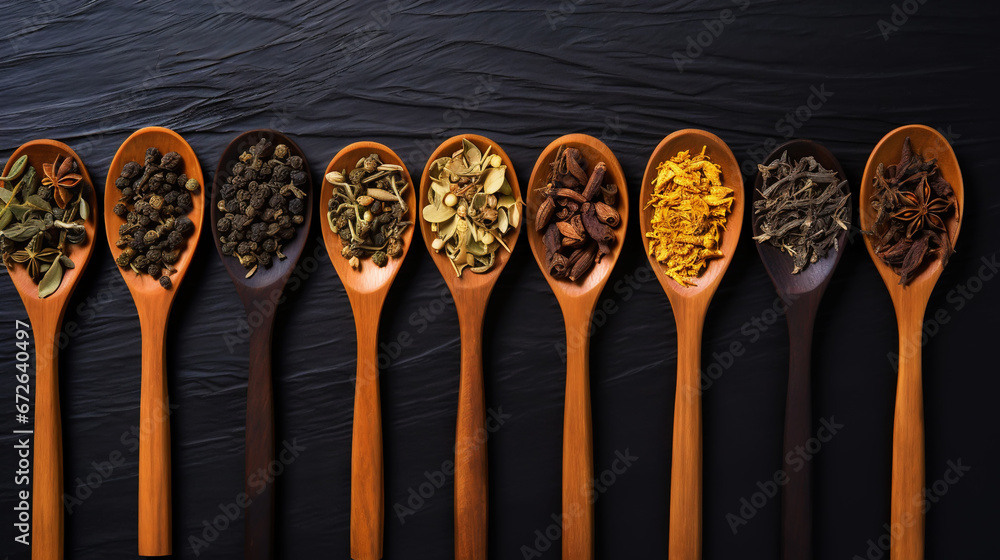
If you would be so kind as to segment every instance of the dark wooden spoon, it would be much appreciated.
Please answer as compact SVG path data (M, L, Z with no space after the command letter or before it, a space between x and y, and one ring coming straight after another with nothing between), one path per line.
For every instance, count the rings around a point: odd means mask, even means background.
M355 560L377 560L382 558L384 526L384 478L378 359L378 330L381 311L391 285L400 268L412 241L415 224L408 227L402 234L403 254L389 260L385 267L379 267L368 259L363 260L360 269L354 269L342 255L343 241L331 229L327 220L329 200L333 197L333 185L324 179L319 201L324 242L332 263L348 295L355 318L358 350L352 440L352 457L350 539L351 558ZM334 156L325 172L353 170L360 159L376 152L383 163L402 166L401 176L409 185L401 195L407 205L406 220L414 221L418 215L414 185L401 159L389 147L373 142L357 142L346 147Z
M528 240L536 261L557 299L563 312L567 341L567 371L564 414L563 450L562 511L564 518L573 518L573 522L564 525L562 539L562 557L581 560L594 558L594 510L591 498L593 479L593 441L590 394L589 361L590 326L597 303L622 249L629 216L627 184L621 166L611 150L600 140L584 134L569 134L554 140L539 156L529 180L527 195ZM608 254L577 282L555 279L549 274L543 235L534 226L539 205L545 200L542 192L560 146L577 148L585 156L588 167L585 171L589 177L598 161L607 164L606 182L618 186L618 209L621 222L615 230L617 241Z
M137 275L132 270L119 269L134 300L139 317L142 340L142 362L140 406L140 433L138 496L138 548L140 556L166 556L171 554L172 542L169 405L166 380L166 328L171 306L196 249L204 215L205 187L200 164L190 145L176 132L162 127L147 127L137 131L126 139L111 162L105 187L104 212L105 226L112 257L116 260L122 250L116 246L120 226L126 222L112 211L121 194L114 185L124 165L129 161L143 162L146 149L154 146L164 153L175 151L182 156L182 172L199 182L200 188L193 196L193 208L188 214L195 228L185 240L179 257L174 266L178 270L171 276L172 287L166 290L148 274Z
M245 542L244 557L248 560L262 560L274 558L274 482L262 486L258 483L251 484L251 478L262 479L274 459L275 437L271 361L271 342L276 309L281 293L301 254L308 237L312 213L312 182L308 164L301 149L285 135L274 130L258 129L239 134L227 147L220 158L213 180L211 202L211 228L216 247L244 305L251 328L249 343L250 356L247 395L245 470L246 493L252 500L245 510ZM299 188L306 193L304 222L296 228L295 237L280 247L285 259L274 258L270 268L259 267L250 278L246 277L248 270L234 257L223 253L217 224L224 214L217 206L221 199L220 188L224 185L240 155L263 138L272 144L262 155L269 158L277 144L287 145L291 154L303 158L303 169L307 171L307 183ZM250 320L259 315L260 322Z
M825 258L809 265L797 274L791 274L794 267L792 257L767 242L755 244L765 268L786 308L790 348L790 366L786 399L783 457L787 457L797 447L805 445L812 433L810 362L813 327L821 298L843 253L848 232L844 229L837 237L837 250L831 250ZM784 560L807 560L813 558L811 540L811 462L807 461L801 469L789 475L789 479L782 492L782 548ZM823 145L807 140L799 139L790 141L778 147L768 156L764 163L768 163L780 157L786 151L791 162L811 155L826 169L835 171L840 182L847 178L838 160ZM753 197L754 203L762 198L763 176L757 172ZM760 220L755 217L752 221L753 236L761 235ZM850 194L850 185L845 186Z
M32 559L55 560L63 558L63 539L64 533L62 437L58 382L58 340L65 311L72 293L87 265L93 252L97 221L96 188L78 155L65 144L51 140L33 140L19 147L8 160L3 172L4 177L11 171L14 162L23 155L28 155L27 165L35 167L39 183L43 177L42 164L53 162L57 156L70 157L76 161L84 183L83 197L89 206L89 215L85 222L86 239L81 245L72 245L68 255L75 267L65 269L63 278L57 290L45 298L38 298L38 286L29 275L25 267L19 265L7 270L27 310L35 343L36 362L33 439L32 526Z
M434 251L432 244L437 235L418 212L418 220L427 249L445 281L454 299L460 327L461 359L456 438L455 481L455 560L485 560L487 556L488 516L488 489L487 446L482 444L480 439L485 428L485 402L482 357L482 338L483 320L491 292L510 257L510 253L500 247L492 268L479 275L466 270L459 278L447 255ZM483 150L492 145L491 153L499 155L506 168L505 178L510 183L513 197L520 203L521 195L517 177L510 159L500 146L486 137L472 134L455 136L443 142L430 157L421 177L420 210L429 203L428 191L431 185L430 166L436 159L451 155L463 147L464 138ZM523 218L503 236L510 250L514 251Z

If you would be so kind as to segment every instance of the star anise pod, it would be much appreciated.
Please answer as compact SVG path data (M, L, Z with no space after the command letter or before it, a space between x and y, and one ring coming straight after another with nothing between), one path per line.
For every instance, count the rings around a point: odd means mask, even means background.
M935 198L925 175L922 180L922 184L911 192L900 192L901 209L891 216L907 223L906 237L911 238L926 226L938 231L946 231L946 225L941 215L948 211L952 205L952 201L945 198Z
M68 203L72 200L74 194L73 190L79 183L82 179L82 175L73 172L75 167L75 163L73 159L68 157L64 158L61 164L58 155L52 164L43 164L43 171L45 176L42 181L43 185L52 187L54 199L60 208L65 208Z

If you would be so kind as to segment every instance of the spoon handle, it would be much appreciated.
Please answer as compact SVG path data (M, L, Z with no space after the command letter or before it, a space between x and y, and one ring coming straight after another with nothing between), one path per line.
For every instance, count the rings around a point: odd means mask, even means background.
M351 556L352 560L378 560L382 558L384 522L383 456L378 363L378 329L381 301L374 298L365 298L355 308L358 350L356 386L353 422L350 537Z
M670 560L700 560L702 553L702 413L700 374L700 359L704 313L684 313L680 307L675 311L678 335L677 381L674 414L668 551Z
M801 301L788 306L787 319L789 332L790 364L786 400L782 462L787 481L782 492L782 559L787 560L808 560L812 558L811 549L811 460L795 459L797 455L802 453L812 435L811 384L811 346L816 307L806 301Z
M58 377L58 358L57 335L60 329L59 321L39 321L37 328L33 324L36 348L36 381L34 433L34 471L33 489L34 497L32 501L34 540L32 544L32 559L37 560L59 560L63 558L64 517L62 500L63 488L61 429ZM18 446L22 436L17 436Z
M893 538L890 549L892 560L922 560L924 549L924 530L923 491L925 480L925 452L922 383L921 345L923 310L922 306L919 313L906 316L900 313L899 326L899 360L893 438L891 497L891 514L890 518Z
M171 487L169 405L166 380L165 345L166 323L158 317L150 314L140 314L142 345L142 364L140 402L140 414L138 544L139 556L165 556L171 554Z
M563 311L567 340L567 373L565 393L563 447L562 513L563 517L562 558L575 560L590 560L594 558L594 513L592 501L594 472L593 461L593 446L589 365L590 324L594 304L587 306L569 306Z
M455 560L487 560L488 515L488 476L484 386L482 360L482 330L485 301L479 310L460 313L461 365L456 433L455 482Z
M272 380L271 343L273 328L273 313L266 316L261 324L252 331L250 339L248 388L247 392L245 490L251 500L245 512L245 543L244 556L246 560L267 560L273 558L274 548L274 490L270 467L274 461L275 437Z

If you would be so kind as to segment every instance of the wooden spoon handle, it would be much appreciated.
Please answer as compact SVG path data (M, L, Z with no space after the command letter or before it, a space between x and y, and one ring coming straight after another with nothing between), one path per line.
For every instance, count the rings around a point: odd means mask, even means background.
M891 556L893 560L922 560L924 549L924 532L923 491L925 480L925 454L921 359L922 309L921 313L899 321L900 334L899 360L893 438L891 497Z
M63 480L60 407L58 377L58 361L57 334L60 329L58 321L53 326L42 321L37 327L33 326L36 348L36 369L34 439L34 470L32 507L34 540L31 547L33 560L58 560L63 558L64 520L62 499L63 493ZM17 436L18 441L24 436Z
M274 557L274 483L270 468L274 460L275 440L271 362L271 342L273 327L273 313L251 332L249 354L250 361L247 394L245 488L250 500L245 513L245 543L244 556L246 560L267 560Z
M139 556L166 556L171 554L171 489L169 404L166 379L165 346L166 323L155 316L140 313L142 344L142 363L140 405L138 544Z
M350 533L351 559L356 560L377 560L382 559L384 523L384 500L382 432L379 387L378 352L378 320L380 306L373 309L355 310L358 347L358 355L353 424Z
M567 372L564 413L562 488L562 558L569 560L592 560L594 556L594 533L593 482L594 478L592 425L589 374L589 340L592 306L584 313L572 308L563 312L567 335Z
M455 560L487 560L488 514L488 476L485 404L482 358L482 332L483 310L478 313L460 313L461 364L456 434L455 463Z
M786 402L782 464L787 480L782 492L782 559L787 560L810 560L813 556L811 552L811 530L812 526L811 505L811 461L799 459L793 468L790 459L801 453L812 434L811 383L811 349L815 307L803 302L789 307L787 316L790 348L790 363Z
M702 425L700 367L701 342L704 314L690 315L684 321L684 314L676 312L678 335L678 364L673 433L668 555L671 560L700 560L702 552Z

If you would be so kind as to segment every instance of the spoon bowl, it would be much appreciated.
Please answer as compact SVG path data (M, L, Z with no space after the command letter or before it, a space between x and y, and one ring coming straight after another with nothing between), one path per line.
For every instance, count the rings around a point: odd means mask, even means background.
M538 158L528 184L527 203L528 239L536 261L562 308L567 339L567 377L565 393L563 451L562 513L576 516L574 523L566 525L562 538L562 558L592 559L594 554L594 511L589 492L593 479L593 446L588 357L591 321L598 300L624 245L624 238L628 223L628 193L624 173L618 160L607 146L596 138L582 134L568 134L550 143ZM553 278L548 271L543 234L534 228L538 208L545 199L543 191L560 146L578 148L588 165L583 171L590 177L598 161L606 164L605 184L614 183L619 189L616 207L620 216L620 223L615 229L617 240L607 255L576 282Z
M460 327L461 361L456 433L455 482L455 560L485 560L487 556L488 517L487 448L479 439L485 424L485 403L482 358L482 325L489 297L511 254L502 248L498 249L493 267L480 275L466 269L459 278L447 255L433 250L432 243L437 236L418 211L418 219L427 249L440 272L454 299ZM463 148L463 139L470 141L482 151L491 146L491 153L499 155L506 168L505 178L510 184L521 218L503 237L510 251L514 251L524 216L520 211L521 195L518 181L511 160L500 146L486 137L472 134L455 136L443 142L431 155L422 175L419 207L421 211L429 202L431 164L436 160L450 155Z
M406 215L409 221L416 220L419 213L415 206L415 186L399 156L386 146L372 142L357 142L344 148L332 159L325 172L319 201L324 243L334 267L349 297L356 322L358 353L353 423L350 533L351 558L355 560L378 560L382 558L384 526L384 482L381 413L378 377L378 329L381 310L390 287L410 247L415 227L411 225L402 233L403 253L397 258L390 257L385 267L378 267L369 259L362 260L360 268L355 270L342 255L343 241L331 229L328 217L328 203L333 197L333 185L324 178L330 171L352 171L361 159L373 153L377 153L383 164L394 164L402 167L401 176L408 184L401 194L406 206Z
M143 164L146 148L155 147L163 154L174 151L183 158L179 171L198 181L200 188L193 195L193 209L187 213L193 224L193 231L186 237L178 259L174 265L177 271L171 277L172 287L166 290L148 274L136 274L130 269L119 269L132 296L139 316L142 339L142 371L140 405L140 424L144 429L139 439L138 552L140 556L165 556L171 554L171 508L169 402L165 377L165 333L171 306L195 252L201 231L205 202L205 185L200 164L194 152L184 139L174 131L160 127L147 127L137 131L127 138L115 155L109 168L105 191L105 227L112 256L116 260L122 251L116 246L120 226L126 222L112 211L121 196L114 183L127 162L134 161Z
M820 301L846 246L847 230L842 230L837 237L837 249L831 249L824 258L810 264L796 274L792 257L767 242L755 243L761 259L779 295L787 307L786 317L789 331L790 365L786 401L782 458L794 453L796 448L806 445L812 435L811 386L811 351L813 327ZM808 560L813 558L811 533L812 529L811 462L807 462L792 474L782 489L782 560ZM768 155L764 163L774 161L787 151L790 163L811 155L824 169L835 171L839 182L847 179L844 171L836 157L820 144L808 140L796 139L781 145ZM755 203L762 199L763 175L758 171L756 178L753 199ZM754 237L761 233L760 219L754 216L752 223ZM846 192L850 193L849 184L845 184Z
M97 224L95 186L80 157L65 144L51 140L33 140L19 147L8 160L3 172L4 177L9 173L15 161L23 155L28 155L27 165L35 167L40 182L43 175L42 164L53 162L57 156L66 156L75 159L84 184L82 194L89 207L89 215L85 221L86 240L81 244L72 246L67 256L74 262L74 268L64 268L62 281L56 291L45 298L38 298L38 286L32 279L24 266L17 265L7 271L22 300L29 317L36 350L36 370L33 441L34 468L32 508L33 554L35 558L54 559L63 557L63 542L64 534L62 436L58 381L58 339L64 314L72 294L92 255Z
M675 401L671 472L669 546L668 556L673 560L700 560L702 553L702 430L700 362L703 325L708 306L732 258L739 240L744 208L744 194L741 170L729 147L716 135L698 129L687 129L674 132L661 141L650 158L644 174L640 198L643 207L640 214L640 232L647 257L670 302L677 326L678 345L676 397ZM647 205L651 198L657 165L684 150L699 154L703 146L709 159L720 166L723 186L733 189L733 201L721 242L722 257L711 260L701 275L694 280L695 286L684 287L666 275L662 266L649 251L649 237L654 208Z
M274 489L272 483L262 487L252 478L266 471L274 459L275 439L271 360L271 341L275 316L276 303L302 252L307 239L312 215L312 182L308 164L301 149L287 136L275 130L259 129L245 132L231 141L221 156L213 179L210 216L213 238L223 264L232 280L249 316L254 312L261 316L260 324L251 328L249 344L250 354L247 395L245 486L247 495L253 497L245 512L245 539L244 556L246 560L266 560L274 557ZM241 154L265 138L271 144L261 155L265 158L271 158L275 146L282 144L288 146L290 155L301 157L308 181L300 188L306 193L304 221L296 227L296 236L279 248L286 258L273 258L271 267L260 267L247 279L247 270L236 257L223 254L218 223L225 213L217 205L222 199L220 190L232 173L232 167ZM261 309L271 309L270 313L261 313Z
M865 235L865 242L869 253L885 283L894 304L899 331L899 358L893 436L890 526L901 529L893 533L890 548L892 558L923 559L925 514L920 497L925 484L925 454L921 358L923 318L929 298L945 264L939 255L922 265L907 285L899 285L899 275L876 255L871 236ZM954 152L945 138L934 129L921 125L907 125L891 131L876 145L866 165L860 191L860 220L862 230L872 231L877 214L871 200L874 193L873 179L879 164L892 165L899 161L905 139L909 136L914 154L925 159L936 158L942 177L950 183L955 195L957 211L944 222L953 248L957 240L964 211L964 187L961 172Z

